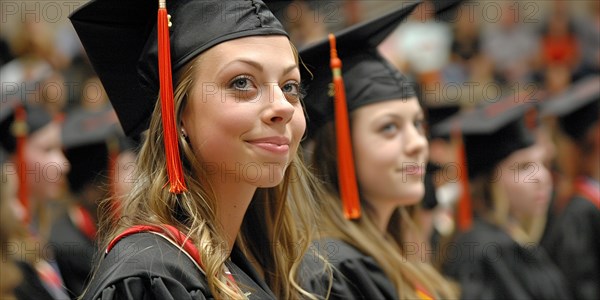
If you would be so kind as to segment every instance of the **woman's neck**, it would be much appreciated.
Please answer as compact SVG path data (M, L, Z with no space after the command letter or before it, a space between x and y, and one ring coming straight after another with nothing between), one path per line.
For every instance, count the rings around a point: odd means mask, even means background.
M387 201L382 199L371 202L375 205L370 205L371 209L374 214L372 220L376 226L379 231L383 234L387 233L388 226L392 215L394 211L398 206L391 201Z
M214 185L215 193L217 196L217 208L216 213L217 219L220 223L226 236L225 237L228 247L230 253L240 230L241 225L248 207L256 190L256 187L248 184L244 184L236 183L235 186L225 184L219 185Z

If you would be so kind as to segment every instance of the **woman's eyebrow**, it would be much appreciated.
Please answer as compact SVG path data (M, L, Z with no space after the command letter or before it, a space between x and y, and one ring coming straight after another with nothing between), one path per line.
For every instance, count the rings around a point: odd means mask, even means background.
M294 64L295 65L291 65L285 68L282 74L284 75L289 73L298 68L298 65Z
M249 65L257 70L258 71L263 73L264 69L263 65L256 61L248 59L242 58L238 59L236 59L226 64L220 69L223 70L227 68L231 65L237 63L243 63ZM298 68L299 67L295 64L291 65L290 65L285 68L282 74L287 74Z

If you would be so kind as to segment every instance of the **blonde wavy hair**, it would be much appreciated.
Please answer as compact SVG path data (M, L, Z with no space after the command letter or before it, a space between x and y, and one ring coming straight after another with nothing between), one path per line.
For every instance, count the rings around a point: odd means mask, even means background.
M209 289L216 299L245 299L243 292L228 280L223 271L229 252L226 237L216 217L217 196L206 179L206 166L199 161L185 138L179 136L179 143L184 169L184 177L189 191L177 196L172 194L165 187L168 178L167 174L160 105L158 100L150 122L149 130L139 153L134 186L122 204L122 217L116 223L105 216L101 222L102 244L105 248L110 241L125 229L137 224L150 225L171 224L189 237L199 250ZM241 250L256 259L254 266L261 268L266 282L276 296L281 299L317 298L301 287L299 279L301 261L315 235L314 228L316 209L315 199L311 192L317 183L306 168L298 150L290 163L280 184L271 188L258 188L247 211L237 238L237 243ZM195 74L202 64L201 54L182 68L174 93L178 131L182 114L191 91L197 83ZM298 57L296 49L292 46L297 63Z
M320 205L321 205L322 222L319 227L323 230L322 235L343 240L374 259L387 277L392 282L396 288L399 299L419 299L416 293L415 285L421 285L437 299L457 299L456 287L439 274L432 265L421 261L410 260L403 254L405 250L403 246L409 241L404 238L402 232L409 230L417 230L417 226L411 219L406 207L398 207L392 215L385 234L381 234L374 221L375 213L367 202L361 199L361 206L363 213L360 219L351 221L346 219L342 213L342 206L338 186L335 130L333 122L329 122L316 134L311 164L318 176L324 180L326 192L321 197ZM389 251L393 248L397 251Z

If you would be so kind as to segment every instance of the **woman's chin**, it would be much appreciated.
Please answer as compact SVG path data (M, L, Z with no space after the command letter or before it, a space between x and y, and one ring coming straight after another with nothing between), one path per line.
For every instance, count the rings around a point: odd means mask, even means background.
M272 168L264 168L260 169L260 173L256 172L252 174L244 174L245 180L249 183L259 188L269 188L274 187L278 185L283 181L285 174L285 169L277 166L273 166Z
M399 197L405 204L402 205L410 205L418 203L424 198L425 192L424 186L422 182L416 182L413 184L404 184L407 186L399 193Z

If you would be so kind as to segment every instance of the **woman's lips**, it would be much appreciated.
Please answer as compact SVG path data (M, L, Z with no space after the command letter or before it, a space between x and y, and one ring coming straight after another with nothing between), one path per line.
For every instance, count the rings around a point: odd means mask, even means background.
M273 136L275 137L270 137L255 139L247 141L250 144L257 147L272 153L281 154L288 154L289 150L290 139L282 136Z

